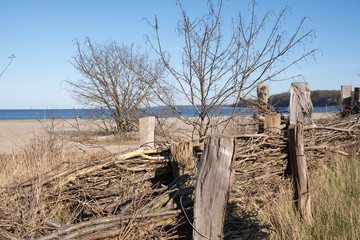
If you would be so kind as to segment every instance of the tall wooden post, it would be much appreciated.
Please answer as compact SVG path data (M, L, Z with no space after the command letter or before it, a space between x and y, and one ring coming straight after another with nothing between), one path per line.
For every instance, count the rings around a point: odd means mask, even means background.
M295 192L294 196L296 205L301 215L306 222L311 225L313 224L313 219L311 207L311 195L309 191L309 183L307 173L307 165L305 155L303 137L303 125L300 123L289 127L289 145L290 165L294 181L295 187Z
M355 87L354 92L354 99L353 103L354 105L353 110L355 114L360 113L360 89L359 87Z
M257 93L258 101L259 105L258 114L255 114L252 116L258 120L259 120L259 132L263 132L265 130L264 123L265 120L264 115L269 112L270 112L269 109L268 101L269 97L269 89L268 85L264 84L259 84L257 87Z
M308 82L294 82L291 84L290 95L290 125L295 125L293 124L301 123L304 125L313 125L313 105L311 101L311 93L310 89L309 84Z
M289 161L295 186L295 199L298 210L305 221L312 225L313 221L311 206L311 196L309 190L309 185L307 173L307 167L304 148L303 135L303 125L313 124L312 116L313 110L313 106L311 101L310 90L308 82L297 82L291 84L290 97L290 116L289 139L288 146L289 144Z
M140 146L144 148L148 148L153 149L155 145L154 143L155 137L155 126L156 120L155 122L155 117L147 117L145 118L140 118L139 123L140 142Z
M194 222L193 239L197 240L214 239L222 239L224 222L230 186L231 172L232 162L234 154L234 141L232 138L223 136L209 136L206 140L206 144L202 155L195 189Z
M341 103L343 111L351 109L351 104L352 86L350 85L342 85L341 88Z

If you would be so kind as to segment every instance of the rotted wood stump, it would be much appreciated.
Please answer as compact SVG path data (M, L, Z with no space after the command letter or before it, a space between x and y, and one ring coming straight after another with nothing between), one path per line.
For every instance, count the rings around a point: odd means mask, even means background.
M192 142L186 141L184 142L174 143L172 144L170 149L171 153L171 159L173 170L173 175L175 179L181 175L188 174L195 170L195 166L193 152L193 146Z

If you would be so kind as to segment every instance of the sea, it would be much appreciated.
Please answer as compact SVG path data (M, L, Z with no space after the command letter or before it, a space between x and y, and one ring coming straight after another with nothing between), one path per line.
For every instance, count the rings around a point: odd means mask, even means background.
M94 109L0 109L0 120L29 120L52 119L73 119L77 118L86 119L93 119L106 118L108 112L102 112L98 110ZM222 107L220 110L218 115L224 116L229 115L234 111L241 115L251 115L256 111L246 108L241 108L239 107L235 109L232 107ZM144 109L145 116L157 115L163 117L169 117L174 116L170 114L168 109L159 107L155 107L150 110ZM330 112L339 111L339 107L329 106L327 107L314 107L314 113L323 113ZM195 109L191 107L182 107L181 112L188 117L191 117L196 115ZM276 110L284 113L288 112L288 108L280 108Z

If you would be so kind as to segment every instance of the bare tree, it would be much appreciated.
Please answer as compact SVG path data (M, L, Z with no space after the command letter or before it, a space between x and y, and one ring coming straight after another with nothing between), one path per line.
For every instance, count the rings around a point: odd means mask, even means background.
M15 57L15 56L13 53L10 57L9 55L9 59L10 59L8 63L1 73L0 74L0 79L4 73L11 64L12 62Z
M147 55L134 51L132 47L124 45L119 46L116 42L101 44L92 43L87 37L83 46L76 40L77 50L77 55L72 58L71 64L82 74L83 78L77 81L67 81L71 88L74 98L88 107L92 107L98 109L105 109L105 112L109 114L110 118L114 119L117 127L117 131L127 132L137 128L137 121L141 114L141 108L149 97L153 94L149 85L163 74L160 66L150 60Z
M214 121L214 117L219 115L223 108L224 104L233 104L237 105L249 95L258 84L279 79L287 69L315 52L317 50L301 51L299 55L293 50L307 41L313 34L312 30L304 31L303 27L305 18L301 20L299 24L289 36L282 28L285 16L290 8L286 7L277 15L270 11L260 18L256 14L256 1L251 1L250 7L251 15L247 24L240 13L238 19L233 21L231 36L225 36L222 31L223 21L221 13L223 4L222 0L215 4L210 0L208 0L208 13L192 21L180 0L177 3L181 11L182 17L176 29L185 42L182 48L182 68L175 67L171 63L169 54L164 50L159 34L158 20L155 16L155 24L151 25L154 29L155 35L153 40L147 39L172 77L172 81L159 81L153 86L158 89L165 88L174 90L171 94L159 95L160 101L172 110L174 114L193 127L200 137L205 136L210 129L220 122ZM179 102L186 105L191 105L197 113L191 118L186 116L178 106ZM224 121L229 120L236 112L235 107L230 115Z

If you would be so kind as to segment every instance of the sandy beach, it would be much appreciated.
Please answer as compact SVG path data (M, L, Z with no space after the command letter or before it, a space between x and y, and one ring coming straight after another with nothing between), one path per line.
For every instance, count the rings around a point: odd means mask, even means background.
M83 141L83 137L79 139L81 135L90 135L92 136L99 132L100 126L98 122L91 120L77 120L73 119L69 120L57 120L0 120L0 153L11 153L19 150L35 138L40 138L48 136L49 133L54 135L64 146L74 151L80 151L98 148L112 152L122 152L134 148L138 148L137 144L128 144L124 145L114 144L101 135L93 140L103 140L101 144L96 144L89 141Z
M50 132L57 135L60 139L64 140L66 146L75 150L93 149L100 148L112 152L122 152L131 149L135 149L139 147L139 145L136 141L131 143L123 144L119 143L119 141L115 144L108 140L112 137L100 136L95 139L100 140L101 144L89 144L89 142L82 144L73 137L81 134L89 134L93 135L99 132L99 128L101 128L101 122L92 120L77 120L73 119L69 120L58 120L0 120L0 153L10 153L24 146L35 137L45 136L46 132ZM334 116L334 113L314 113L313 117L315 121L324 118L328 118ZM172 126L176 126L180 129L186 126L178 120L172 119L170 121ZM69 140L71 136L72 141Z

